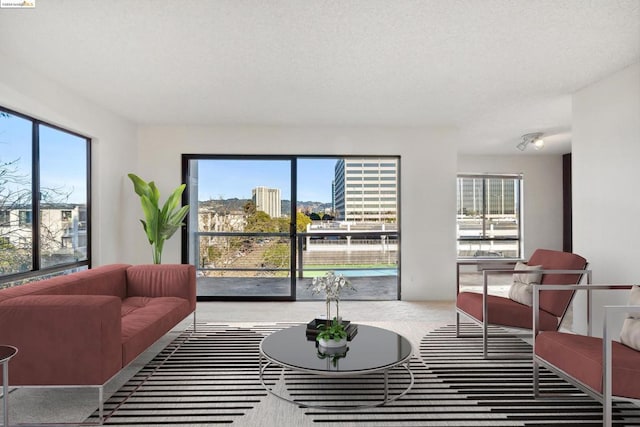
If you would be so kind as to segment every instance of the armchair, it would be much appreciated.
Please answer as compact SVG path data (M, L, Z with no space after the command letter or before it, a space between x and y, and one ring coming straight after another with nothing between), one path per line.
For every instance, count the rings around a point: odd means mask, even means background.
M532 307L515 301L509 298L488 294L488 282L490 275L497 274L531 273L531 270L511 270L483 270L483 292L461 292L457 295L456 304L456 337L479 336L477 335L460 335L460 315L464 315L468 318L482 327L483 357L489 358L488 339L488 325L496 325L516 329L533 330L533 320ZM529 266L542 266L536 273L541 273L540 283L552 285L579 284L583 276L587 275L587 283L591 282L591 272L586 269L588 263L584 258L577 254L545 249L537 249L532 255L528 263ZM557 330L572 300L575 291L569 288L563 288L559 290L545 290L540 293L539 314L541 330Z
M612 398L637 401L640 397L640 351L615 341L611 329L611 321L614 315L631 311L640 311L640 305L627 305L625 306L605 306L605 314L602 338L594 337L586 335L552 331L542 331L538 333L539 319L534 313L533 393L535 398L548 397L559 398L559 393L543 394L540 390L540 366L543 366L566 380L603 404L603 425L612 426ZM574 290L602 290L629 289L630 285L573 285ZM543 290L557 290L558 286L535 285L534 290L534 311L539 302L538 292Z

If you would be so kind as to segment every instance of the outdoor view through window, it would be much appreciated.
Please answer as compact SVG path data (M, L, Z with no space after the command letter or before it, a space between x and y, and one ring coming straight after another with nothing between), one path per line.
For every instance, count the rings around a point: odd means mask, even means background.
M341 273L354 283L357 290L349 297L367 299L398 299L398 253L399 159L395 157L260 157L188 156L189 204L199 208L191 210L189 219L188 260L198 267L198 296L256 298L313 298L306 286L312 278L332 270Z
M88 220L87 211L88 189L88 139L19 114L0 109L0 287L19 284L24 275L34 272L88 265Z

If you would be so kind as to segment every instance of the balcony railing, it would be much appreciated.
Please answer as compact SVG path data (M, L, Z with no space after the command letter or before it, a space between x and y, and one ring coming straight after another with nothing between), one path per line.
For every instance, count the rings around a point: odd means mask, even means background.
M385 269L398 269L398 230L383 231L363 230L344 230L324 229L320 231L297 233L294 240L297 258L294 262L296 275L300 278L316 275L320 272L331 270L340 271L367 271ZM195 264L200 276L222 276L231 277L239 275L247 277L288 276L291 270L292 239L288 233L203 232L194 232L192 254L199 254Z

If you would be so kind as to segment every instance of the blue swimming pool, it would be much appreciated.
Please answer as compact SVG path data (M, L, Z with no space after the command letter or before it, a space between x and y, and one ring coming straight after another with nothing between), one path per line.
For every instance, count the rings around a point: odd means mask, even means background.
M366 277L389 276L397 276L397 268L381 268L379 269L372 269L350 270L332 270L346 277ZM320 276L324 275L326 271L305 271L305 277L309 277Z

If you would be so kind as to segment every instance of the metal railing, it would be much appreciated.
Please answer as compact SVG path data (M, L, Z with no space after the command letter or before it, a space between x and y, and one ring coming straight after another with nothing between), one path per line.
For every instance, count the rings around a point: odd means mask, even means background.
M289 233L275 232L269 233L259 232L194 232L191 259L195 261L196 269L200 272L248 272L263 273L290 272L293 263L296 276L300 278L304 277L304 273L309 271L342 270L374 270L384 268L397 268L399 255L399 234L397 230L383 231L360 230L342 231L324 230L320 232L301 232L292 237ZM289 257L285 265L273 265L265 260L265 253L270 249L274 251L278 244L286 246ZM291 259L291 244L296 244L296 260ZM209 238L209 242L202 241Z

